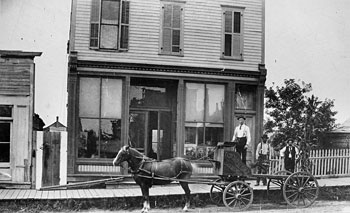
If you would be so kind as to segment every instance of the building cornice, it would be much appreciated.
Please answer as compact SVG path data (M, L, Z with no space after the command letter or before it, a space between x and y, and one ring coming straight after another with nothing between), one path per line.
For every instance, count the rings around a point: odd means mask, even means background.
M239 77L259 79L261 80L266 79L266 69L261 69L261 65L259 65L259 72L252 71L248 71L231 69L209 68L198 67L165 65L149 64L132 63L112 62L91 61L85 60L75 60L74 57L70 59L70 70L71 74L79 70L79 68L86 68L122 70L131 70L148 72L182 73L205 75L222 76Z

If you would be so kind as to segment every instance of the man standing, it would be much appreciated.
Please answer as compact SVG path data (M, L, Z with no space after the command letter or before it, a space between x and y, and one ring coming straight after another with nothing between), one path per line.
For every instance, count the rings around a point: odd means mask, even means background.
M298 148L294 147L293 144L293 140L291 139L289 139L286 146L280 150L280 155L283 159L284 157L284 165L286 170L292 172L292 173L294 172L295 164L295 160L296 160L299 153L299 152Z
M270 149L270 145L267 143L268 137L265 133L261 138L262 140L258 145L256 151L257 169L258 170L257 173L260 174L267 174L268 168L268 162ZM266 178L261 178L257 177L257 182L255 186L259 186L260 179L261 180L262 180L264 186L265 186L267 182Z
M232 140L232 142L237 142L236 146L236 150L240 155L243 163L246 164L246 158L247 148L250 147L250 143L251 139L250 130L248 126L244 124L245 120L245 117L243 116L239 116L238 118L239 124L235 129L234 134Z

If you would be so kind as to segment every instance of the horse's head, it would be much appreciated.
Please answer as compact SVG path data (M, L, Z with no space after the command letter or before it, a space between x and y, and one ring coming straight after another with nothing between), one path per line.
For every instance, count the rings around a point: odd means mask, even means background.
M113 161L113 165L116 166L120 165L122 162L126 161L130 158L129 147L130 146L123 146L120 150L117 155Z

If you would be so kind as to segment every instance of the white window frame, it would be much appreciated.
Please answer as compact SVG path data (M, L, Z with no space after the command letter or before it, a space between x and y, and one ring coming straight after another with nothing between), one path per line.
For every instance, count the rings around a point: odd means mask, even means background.
M130 2L125 0L116 0L114 1L119 1L119 14L118 23L116 24L108 24L110 25L114 25L118 26L118 34L116 40L117 44L117 48L107 48L101 47L101 37L102 25L109 25L107 24L102 24L102 2L105 1L109 1L107 0L91 0L90 21L89 44L89 48L91 49L109 51L127 51L129 47L129 38L130 16ZM126 47L121 47L122 40L121 35L122 37L122 27L126 27L127 29L127 40ZM127 17L128 23L122 23L123 7L124 3L127 7L127 12L128 10ZM93 24L97 25L98 32L96 33L99 35L93 37L91 34L92 34L92 26ZM97 39L97 46L92 46L92 44L91 40L93 39ZM95 18L95 16L97 16L97 20L93 20Z

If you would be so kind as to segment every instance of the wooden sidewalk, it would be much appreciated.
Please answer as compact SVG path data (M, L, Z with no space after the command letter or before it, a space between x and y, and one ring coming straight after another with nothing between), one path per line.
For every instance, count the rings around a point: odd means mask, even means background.
M85 199L119 198L128 197L138 197L142 196L140 188L136 186L126 188L108 189L70 189L54 190L50 190L20 189L0 189L0 201L7 200L52 200ZM180 185L176 184L172 185L158 186L153 186L150 190L150 196L155 196L180 195L184 194L183 190ZM319 187L330 187L335 186L339 187L344 186L350 186L350 177L342 177L338 178L334 178L318 179ZM210 192L211 185L203 184L190 184L191 194L209 194ZM247 181L254 190L266 190L266 186L254 186L255 182L254 180Z
M143 196L139 187L131 187L129 188L107 189L72 189L54 190L44 191L32 189L0 189L0 200L29 200L27 199L36 200L53 200L76 199L94 199L109 198L130 197L134 197ZM163 195L180 195L184 194L183 190L179 184L175 186L155 186L150 189L150 196ZM192 184L190 186L192 194L205 193L209 193L211 186L207 185L197 184Z

